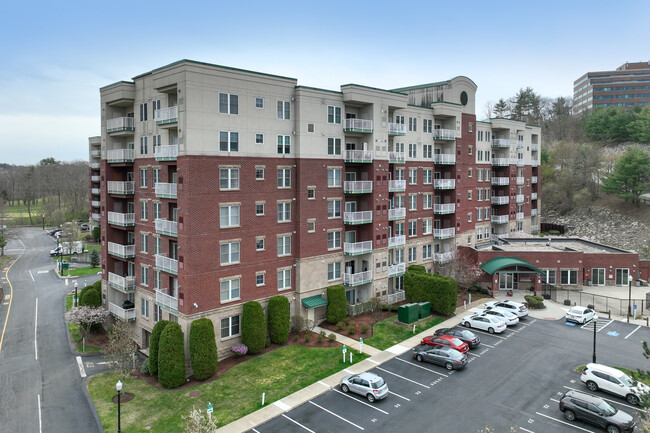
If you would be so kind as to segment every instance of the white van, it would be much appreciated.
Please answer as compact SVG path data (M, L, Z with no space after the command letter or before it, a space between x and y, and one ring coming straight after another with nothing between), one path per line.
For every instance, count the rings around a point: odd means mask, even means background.
M607 392L626 398L629 403L633 405L639 404L641 397L645 394L650 393L650 387L631 378L620 370L600 364L588 363L582 371L581 380L590 390L594 392L600 389Z

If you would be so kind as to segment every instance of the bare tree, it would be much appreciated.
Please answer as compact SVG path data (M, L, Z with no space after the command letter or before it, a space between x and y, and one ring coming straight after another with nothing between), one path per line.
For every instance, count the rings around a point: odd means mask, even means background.
M126 321L117 318L114 324L110 329L108 335L108 347L105 352L107 360L110 361L111 368L119 372L122 377L123 382L129 374L137 370L138 364L135 355L138 348L131 337L132 331L131 325Z

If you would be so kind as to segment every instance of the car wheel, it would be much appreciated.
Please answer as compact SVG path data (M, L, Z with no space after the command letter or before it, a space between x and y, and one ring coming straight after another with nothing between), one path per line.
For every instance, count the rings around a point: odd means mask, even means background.
M369 394L371 393L367 394L367 400L371 403L373 403L375 401L375 397L371 394Z
M626 397L627 401L632 405L638 405L639 403L639 399L636 395L632 394L628 394Z
M488 331L490 334L494 334L495 331L494 330L491 326L489 329L488 327Z
M620 433L620 429L616 426L614 425L611 425L607 426L607 432L610 433Z
M467 328L470 328L471 327L469 322L463 322L462 325Z
M587 381L586 386L587 384L588 389L593 392L597 391L599 388L597 384L595 382L591 381Z
M566 419L570 421L574 421L576 417L574 412L570 410L565 410L564 415Z
M345 393L347 393L349 391L349 387L345 384L342 384L341 386L341 390Z
M418 354L416 358L418 362L422 362L423 360L423 359L422 355L420 355Z
M447 362L445 365L446 369L451 371L452 369L453 371L453 365L451 363Z

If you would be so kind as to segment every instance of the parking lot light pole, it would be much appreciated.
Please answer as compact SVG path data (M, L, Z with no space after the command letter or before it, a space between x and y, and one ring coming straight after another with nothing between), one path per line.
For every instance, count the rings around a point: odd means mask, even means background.
M76 306L78 306L78 299L77 292L78 284L76 280L74 283L74 286L75 292L73 305Z
M629 286L628 297L628 306L627 323L629 323L631 314L632 314L631 305L631 287L633 279L633 278L630 274L628 277Z
M592 361L593 363L597 363L596 358L596 330L597 320L595 317L593 320L592 318L593 324L593 350Z
M116 385L116 386L118 401L118 413L117 411L118 417L118 428L116 432L121 433L120 415L120 404L121 392L123 384L119 379Z
M43 213L42 218L42 222L43 230L45 230L45 226L44 221L45 216Z

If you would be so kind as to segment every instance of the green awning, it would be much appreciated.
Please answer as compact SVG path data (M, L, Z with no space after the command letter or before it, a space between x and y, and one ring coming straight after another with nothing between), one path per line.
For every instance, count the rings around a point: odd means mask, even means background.
M505 268L515 268L513 269L509 269L504 272L517 273L533 273L542 274L542 271L528 262L522 259L514 257L496 257L482 264L480 268L488 274L492 275Z
M320 295L316 295L314 296L308 297L301 300L303 306L307 309L315 308L329 304L327 303L329 302Z

